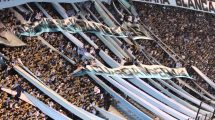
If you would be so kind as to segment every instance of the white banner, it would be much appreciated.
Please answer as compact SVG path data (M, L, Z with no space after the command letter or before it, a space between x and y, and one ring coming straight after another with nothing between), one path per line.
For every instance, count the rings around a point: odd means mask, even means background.
M212 1L214 0L134 0L132 1L144 2L148 3L157 4L169 6L179 7L187 9L195 10L196 11L200 11L202 12L213 13L214 15L215 11L215 2Z
M29 23L22 26L24 29L25 27L25 31L22 32L21 35L28 36L38 36L45 32L54 32L65 31L71 33L86 32L99 33L104 35L113 36L127 37L128 36L124 36L123 32L121 28L122 27L111 27L111 28L100 23L95 22L86 20L78 19L75 17L70 17L66 19L60 19L44 18L39 21L36 22L31 25L33 23Z
M87 73L91 73L97 75L117 76L124 78L132 78L136 77L143 78L151 78L168 79L180 77L191 78L187 72L185 68L171 68L159 65L142 65L142 64L139 66L132 65L128 66L123 66L116 68L110 68L103 66L95 66L87 65L84 70L83 70L79 72L75 73L75 76L79 76Z

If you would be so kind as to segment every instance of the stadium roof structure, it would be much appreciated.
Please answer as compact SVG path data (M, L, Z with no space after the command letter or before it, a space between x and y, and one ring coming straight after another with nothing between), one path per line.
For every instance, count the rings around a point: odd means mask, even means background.
M35 2L50 2L65 3L73 3L80 2L89 1L87 0L0 0L0 9L2 9L11 7L21 5L26 3ZM100 0L106 2L111 1L109 0Z

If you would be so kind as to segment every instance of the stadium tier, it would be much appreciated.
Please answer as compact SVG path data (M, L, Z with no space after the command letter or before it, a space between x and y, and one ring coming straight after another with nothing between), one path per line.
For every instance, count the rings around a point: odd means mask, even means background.
M178 120L213 120L215 112L215 67L215 33L213 32L215 19L214 12L214 2L205 0L163 0L159 1L141 0L44 0L40 1L34 0L0 0L0 116L0 120L47 120L51 119L58 120Z

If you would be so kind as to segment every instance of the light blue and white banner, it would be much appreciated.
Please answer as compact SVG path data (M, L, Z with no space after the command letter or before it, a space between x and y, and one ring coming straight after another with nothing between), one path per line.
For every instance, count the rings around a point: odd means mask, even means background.
M103 66L95 66L87 65L85 69L81 71L76 73L75 75L78 76L88 73L91 73L97 75L117 76L118 76L122 78L132 78L136 77L143 78L154 78L167 79L176 78L180 77L191 78L185 68L171 68L159 65L142 65L142 64L139 66L132 65L128 66L123 66L116 68L110 68Z
M26 36L38 36L45 32L53 32L66 31L70 33L87 32L95 33L99 33L105 35L111 36L128 37L126 36L125 36L121 28L122 27L111 27L111 28L100 23L94 22L95 21L90 21L78 19L75 17L71 17L62 20L60 19L44 18L41 20L32 24L32 23L24 25L25 31L22 32L21 35Z

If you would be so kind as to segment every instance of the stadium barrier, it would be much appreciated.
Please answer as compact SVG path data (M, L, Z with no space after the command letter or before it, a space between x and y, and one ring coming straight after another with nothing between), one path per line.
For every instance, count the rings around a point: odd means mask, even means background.
M191 96L192 95L188 95L184 93L173 87L167 83L162 80L158 79L156 79L171 90L173 91L182 97L183 97L187 100L193 103L194 104L196 104L198 106L199 105L201 101L200 100L196 98ZM204 109L210 112L213 112L214 110L215 109L211 106L205 103L203 103L202 106Z
M201 91L212 99L215 100L215 97L203 88L197 84L198 83L193 82ZM186 85L186 84L185 83L185 85Z
M110 44L120 52L125 58L129 58L129 57L126 53L115 41L116 40L114 40L110 37L108 36L103 37L107 39L105 40L111 43ZM116 37L116 39L117 39L117 38Z
M102 75L102 77L108 81L117 88L125 94L131 98L145 108L150 111L162 118L165 119L171 120L175 120L177 119L159 109L155 106L150 103L142 98L138 95L135 94L131 91L124 87L120 84L111 78L105 75Z
M56 52L67 60L72 64L73 64L74 66L75 62L61 52L59 51L55 48L42 38L43 37L38 36L38 39L42 41L41 42L51 49L52 50Z
M123 118L122 118L111 113L106 111L105 110L95 106L95 108L98 112L99 110L99 113L106 117L107 118L109 119L107 120L127 120Z
M209 78L196 67L194 66L192 66L193 70L202 78L204 78L202 79L206 81L204 82L207 82L214 90L215 88L215 83L211 80L209 79L211 78Z
M110 19L113 19L111 20L115 22L116 25L117 23L117 26L120 26L120 24L115 18L103 4L100 0L95 0L95 1L100 7L101 8L102 8L104 12L108 15Z
M110 27L116 27L116 25L114 23L109 17L99 4L98 4L96 0L94 0L94 6L96 10L100 15L103 19L106 24Z
M87 36L87 35L82 32L79 32L79 36L80 35L91 45L96 49L100 48Z
M192 87L188 85L185 87L189 87L187 88L189 89L198 95L203 99L206 101L210 101L210 103L215 104L215 101L211 99L206 96L205 96L201 93L196 90ZM182 92L188 95L192 95L190 94L183 89L181 88L183 87L179 86L172 81L166 81L171 84L169 85L171 85ZM191 96L195 97L197 96L193 95Z
M111 50L115 55L121 59L123 59L124 56L110 43L106 38L105 40L105 37L101 35L96 33L97 37Z
M158 100L152 97L143 91L142 91L128 82L121 78L117 76L113 76L112 78L117 82L126 88L130 91L139 96L143 99L147 101L161 110L173 116L178 119L188 119L191 117L188 115L186 115L178 111L177 110L179 109L174 109L167 105L169 104L165 103L165 104Z
M102 50L100 50L99 54L102 59L109 65L114 68L114 67L119 66L119 63L115 62L116 61L112 58Z
M111 13L110 12L106 13L105 10L101 9L106 7L102 6L101 5L100 1L96 0L95 0L95 4L94 5L97 11L100 15L106 24L110 27L115 27L116 25L115 24L111 19L108 14L109 13L111 17ZM129 44L132 45L134 44L127 38L121 38L124 40Z
M173 99L182 105L190 109L190 110L194 110L192 111L196 112L198 111L198 108L197 107L193 105L181 98L180 98L166 89L158 83L151 79L148 79L150 83L154 86L160 91L167 96ZM211 113L210 112L203 110L201 110L200 113L204 115L207 114Z
M151 86L149 85L144 81L139 78L134 78L136 79L132 78L134 79L127 79L128 81L132 83L138 87L142 90L144 91L155 98L173 108L181 112L194 118L196 116L196 112L193 111L181 104L171 98L168 97L162 93Z

